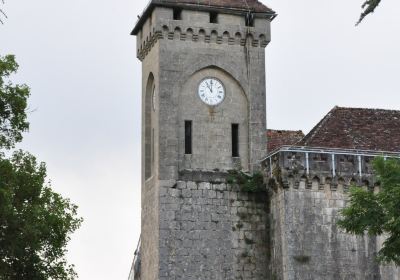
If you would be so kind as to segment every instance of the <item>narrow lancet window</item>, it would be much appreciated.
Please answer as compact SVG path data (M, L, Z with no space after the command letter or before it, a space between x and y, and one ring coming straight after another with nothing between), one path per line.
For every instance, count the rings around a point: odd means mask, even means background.
M185 154L192 154L192 121L185 121Z
M232 124L232 157L239 157L239 124Z

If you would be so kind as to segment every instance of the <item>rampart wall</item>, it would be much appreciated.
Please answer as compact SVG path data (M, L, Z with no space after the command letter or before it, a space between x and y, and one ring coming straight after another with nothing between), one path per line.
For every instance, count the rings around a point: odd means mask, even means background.
M348 189L352 184L374 191L379 191L379 185L372 173L372 157L365 156L322 153L310 153L287 151L283 151L265 161L265 170L269 183L270 190L271 244L272 249L271 264L273 279L296 280L294 279L355 280L381 279L390 280L400 280L400 271L392 266L380 266L375 262L375 257L382 245L383 237L354 236L346 233L335 224L340 217L340 210L348 204Z
M240 192L238 186L226 184L218 180L214 182L209 176L206 182L193 181L178 181L175 185L165 181L160 188L161 203L160 208L160 268L159 279L217 279L221 280L238 279L269 279L268 273L269 269L268 262L269 245L268 238L268 217L266 193L254 194Z

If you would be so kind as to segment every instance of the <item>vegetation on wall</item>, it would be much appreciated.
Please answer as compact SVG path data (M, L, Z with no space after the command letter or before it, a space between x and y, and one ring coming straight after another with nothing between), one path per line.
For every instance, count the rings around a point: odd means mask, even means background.
M377 257L379 262L384 263L388 263L392 262L400 266L400 160L394 159L390 159L376 158L373 163L375 173L380 184L380 191L376 193L357 187L350 188L350 205L341 211L343 217L337 224L347 232L358 235L363 235L366 233L371 236L385 235L386 239L381 250L379 252Z
M256 173L252 174L245 173L239 170L232 170L228 171L229 174L227 179L227 183L231 184L235 184L239 185L241 191L248 192L256 193L259 192L265 192L266 190L266 186L264 182L262 173L258 172L254 172Z

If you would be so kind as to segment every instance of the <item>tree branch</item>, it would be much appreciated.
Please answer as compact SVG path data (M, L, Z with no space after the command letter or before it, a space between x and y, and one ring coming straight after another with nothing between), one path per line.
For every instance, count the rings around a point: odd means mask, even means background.
M1 15L2 15L7 19L8 18L5 12L0 8L0 15L1 16ZM1 17L0 17L0 22L2 24L4 24L3 20L1 18ZM4 6L5 3L5 0L1 0L1 2Z
M363 3L362 8L364 9L365 7L364 13L363 11L357 23L356 22L356 26L360 24L363 19L368 15L374 12L374 11L379 4L380 4L381 0L367 0Z

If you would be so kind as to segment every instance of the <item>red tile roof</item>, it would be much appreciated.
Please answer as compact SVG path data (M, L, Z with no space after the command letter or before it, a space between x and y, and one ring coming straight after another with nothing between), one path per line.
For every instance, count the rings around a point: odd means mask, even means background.
M267 130L267 149L268 153L272 152L276 150L285 145L294 145L298 143L304 136L303 132L301 131L278 130Z
M300 141L299 145L304 146L327 148L352 149L377 151L400 152L400 111L391 110L351 108L335 107Z

